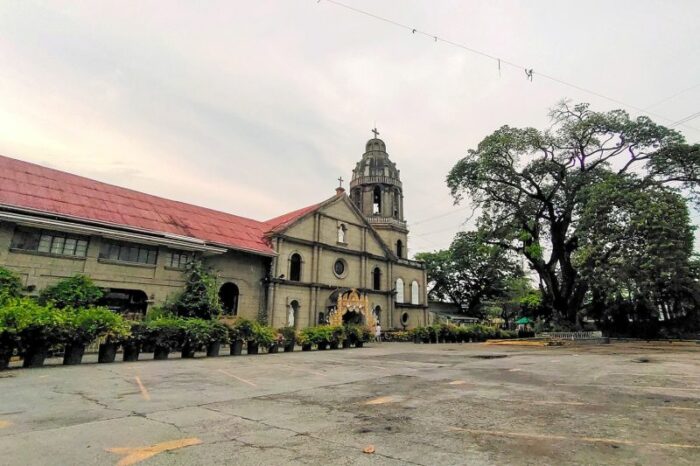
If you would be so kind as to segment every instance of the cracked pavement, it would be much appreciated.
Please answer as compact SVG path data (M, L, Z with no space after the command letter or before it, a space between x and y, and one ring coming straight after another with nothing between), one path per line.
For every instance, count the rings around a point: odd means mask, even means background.
M360 349L251 356L209 358L11 370L0 374L0 465L116 464L123 458L113 452L123 449L138 449L186 438L202 440L181 448L166 448L145 458L140 464L422 464L700 464L700 345L627 343L597 346L534 348L503 347L480 344L415 345L408 343L385 343ZM375 454L363 454L362 449L373 444Z

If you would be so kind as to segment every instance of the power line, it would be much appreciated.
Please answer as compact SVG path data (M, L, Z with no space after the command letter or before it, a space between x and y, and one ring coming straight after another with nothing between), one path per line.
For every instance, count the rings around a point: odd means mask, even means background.
M453 214L462 212L470 208L470 206L465 206L465 207L455 210L441 214L440 214L422 219L416 222L410 222L411 227L433 220L453 215Z
M673 121L672 119L655 113L650 112L641 107L635 106L593 90L566 81L544 73L538 72L535 73L533 69L498 57L493 55L468 46L442 37L435 34L420 30L399 22L343 3L336 0L325 0L326 2L353 12L367 16L407 30L414 34L422 35L431 39L435 42L441 42L464 50L469 52L492 60L498 63L499 73L502 64L524 71L528 80L532 81L534 76L548 80L615 103L648 115L668 121ZM695 128L681 123L686 128L700 132L700 129ZM318 4L322 0L317 0Z
M669 127L673 127L676 126L681 125L696 118L700 116L700 112L696 112L696 113L690 115L673 123L670 124Z
M685 93L693 90L697 88L700 88L700 83L693 86L684 89L664 99L658 101L652 104L645 107L645 110L662 104L679 96Z

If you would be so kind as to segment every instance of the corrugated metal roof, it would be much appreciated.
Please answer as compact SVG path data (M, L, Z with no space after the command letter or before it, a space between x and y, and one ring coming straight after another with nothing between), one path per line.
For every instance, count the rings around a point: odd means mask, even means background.
M0 204L44 212L86 221L98 222L150 231L154 233L181 235L232 248L269 255L275 253L264 235L267 231L282 224L274 225L206 208L167 199L112 185L0 155ZM277 218L279 219L297 216L308 207Z

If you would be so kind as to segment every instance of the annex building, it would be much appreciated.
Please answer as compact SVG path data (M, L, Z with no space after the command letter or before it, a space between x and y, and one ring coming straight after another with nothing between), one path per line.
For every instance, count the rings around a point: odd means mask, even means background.
M404 218L402 185L399 171L390 159L384 142L374 135L352 173L349 194L340 186L333 196L318 203L266 221L259 221L130 190L0 155L0 265L19 273L28 292L33 294L63 278L79 274L89 275L106 293L102 304L126 314L141 315L184 287L184 265L193 258L200 258L218 277L219 294L225 313L252 318L265 316L270 325L303 327L319 323L362 322L372 324L377 318L384 328L409 328L428 323L425 265L406 258L408 229Z

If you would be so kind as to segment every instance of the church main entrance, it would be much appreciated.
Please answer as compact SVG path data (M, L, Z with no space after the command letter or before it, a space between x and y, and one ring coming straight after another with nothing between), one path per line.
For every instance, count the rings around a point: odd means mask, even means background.
M367 296L359 293L356 289L350 289L344 291L338 290L331 295L330 300L335 300L335 306L331 307L329 311L329 324L333 326L341 325L345 324L350 325L367 325L373 328L376 324L376 319L369 305Z

